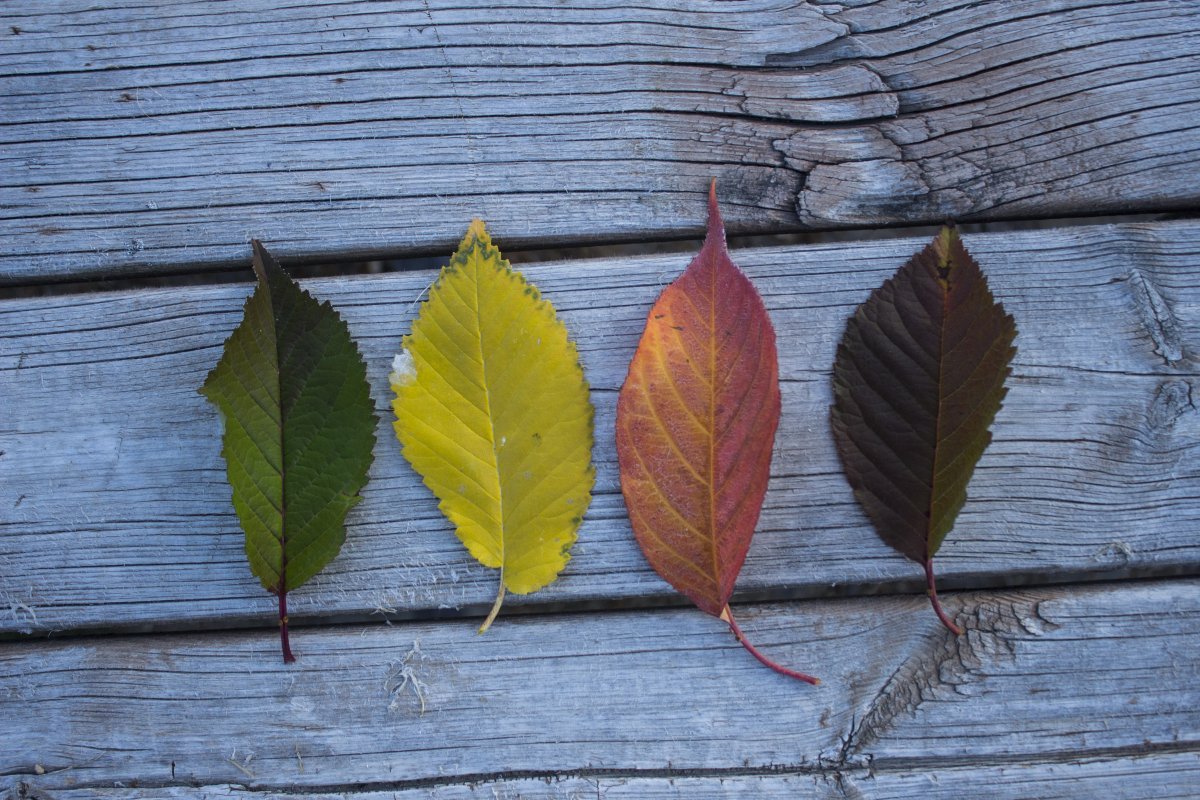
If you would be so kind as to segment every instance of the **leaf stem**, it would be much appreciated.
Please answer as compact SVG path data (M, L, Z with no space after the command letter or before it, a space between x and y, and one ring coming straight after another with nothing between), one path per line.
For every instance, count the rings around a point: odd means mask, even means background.
M281 643L283 658L284 663L294 663L296 660L290 649L288 630L288 620L286 600L287 591L282 589L278 592L279 610L279 620Z
M931 601L934 611L944 626L957 636L963 634L963 630L952 621L949 618L943 609L938 599L934 578L932 556L925 560L924 566L927 584L927 593Z
M506 592L503 582L501 582L497 597L488 615L483 623L478 630L479 635L485 633L490 627L498 615Z
M815 685L820 683L819 679L803 673L786 668L771 660L757 649L748 641L732 615L731 610L727 604L719 618L726 621L738 642L761 663L775 671L786 676Z

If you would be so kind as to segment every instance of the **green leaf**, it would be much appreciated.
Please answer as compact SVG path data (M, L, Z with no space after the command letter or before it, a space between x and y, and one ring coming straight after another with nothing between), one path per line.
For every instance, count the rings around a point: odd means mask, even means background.
M291 280L258 241L254 241L254 266L259 285L245 304L243 320L227 340L223 355L199 391L219 408L224 421L223 451L235 509L246 535L246 551L251 569L268 591L278 596L282 650L285 662L294 661L288 642L286 595L320 571L339 551L345 538L344 518L357 502L373 457L376 420L367 382L365 363L351 339L347 325L328 303L320 303Z
M966 500L966 489L977 462L991 439L989 428L1005 396L1016 331L1014 321L993 298L981 270L963 246L955 227L944 227L931 244L918 253L854 312L838 348L833 376L832 428L847 478L881 539L902 554L924 566L931 600L940 620L955 633L962 632L946 617L937 600L932 560Z
M474 221L448 266L444 267L395 359L391 382L395 395L396 432L405 456L439 500L441 509L472 556L501 573L497 599L480 632L490 627L508 590L523 595L550 584L564 567L590 499L595 474L591 464L593 410L576 348L549 302L501 257L480 220Z

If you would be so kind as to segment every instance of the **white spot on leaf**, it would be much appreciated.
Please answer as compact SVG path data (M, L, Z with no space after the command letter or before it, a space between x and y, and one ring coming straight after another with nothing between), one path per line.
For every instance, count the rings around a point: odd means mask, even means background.
M416 376L415 365L412 356L406 349L403 349L393 358L392 371L389 375L389 380L392 385L397 386L404 386L412 383Z

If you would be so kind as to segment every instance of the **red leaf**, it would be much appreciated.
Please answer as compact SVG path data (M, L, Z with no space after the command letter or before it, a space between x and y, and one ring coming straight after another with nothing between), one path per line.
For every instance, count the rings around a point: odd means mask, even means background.
M702 249L682 275L662 292L652 309L619 397L616 434L622 489L635 535L647 559L660 575L704 611L727 621L738 640L762 662L785 674L815 683L816 679L787 670L769 661L744 639L727 605L748 550L767 487L773 442L780 415L780 396L774 331L764 305L750 281L729 258L713 183L710 191L708 233Z

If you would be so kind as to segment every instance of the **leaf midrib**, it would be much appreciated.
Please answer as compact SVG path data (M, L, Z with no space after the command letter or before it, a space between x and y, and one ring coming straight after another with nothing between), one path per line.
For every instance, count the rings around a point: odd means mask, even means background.
M480 371L482 375L482 389L487 412L488 436L493 454L493 466L496 476L497 499L499 515L500 582L501 588L505 588L505 568L507 563L506 540L506 523L503 480L500 471L500 456L497 444L495 426L495 414L492 402L488 372L488 359L484 351L483 318L481 310L481 294L480 289L482 268L484 261L482 254L483 244L477 237L467 258L474 272L475 316L476 322L475 331L480 357Z
M271 288L266 259L263 255L257 255L254 265L267 301L268 321L271 327L271 339L275 353L274 378L276 386L276 396L279 408L280 496L280 563L277 595L284 595L287 590L287 567L288 563L287 546L287 493L286 414L283 393L282 366L275 297Z
M717 348L716 325L716 291L717 285L716 274L719 260L715 260L710 271L709 320L709 386L710 390L709 405L709 490L710 550L718 595L723 594L723 584L717 540L716 495L716 397L717 393L716 380L716 356Z
M940 462L942 455L942 425L944 413L944 404L947 398L944 389L944 373L947 359L946 342L947 321L950 314L951 276L958 277L958 267L953 262L952 244L947 244L946 262L948 266L944 286L939 279L938 284L942 292L942 313L938 333L937 410L935 416L935 433L929 485L929 498L926 511L925 552L925 561L929 562L933 558L932 543L935 527L933 514L935 502L939 496L936 487L937 478L940 473Z

